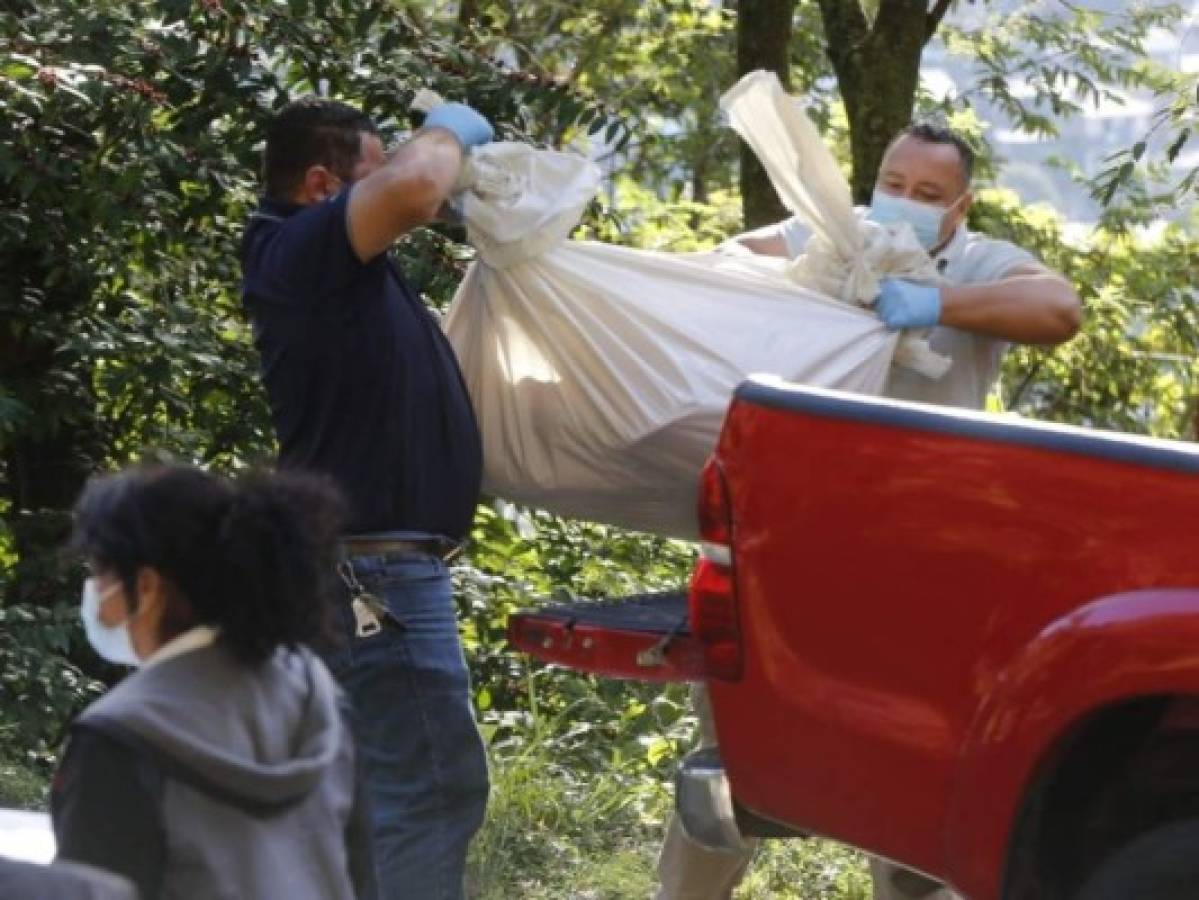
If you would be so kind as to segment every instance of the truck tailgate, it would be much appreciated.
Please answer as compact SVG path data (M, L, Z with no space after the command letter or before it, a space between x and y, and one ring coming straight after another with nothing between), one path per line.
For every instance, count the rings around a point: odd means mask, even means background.
M544 661L607 677L653 681L699 680L703 677L704 661L700 646L690 632L688 621L688 598L685 590L632 596L618 599L554 604L512 615L508 627L509 642L516 648Z

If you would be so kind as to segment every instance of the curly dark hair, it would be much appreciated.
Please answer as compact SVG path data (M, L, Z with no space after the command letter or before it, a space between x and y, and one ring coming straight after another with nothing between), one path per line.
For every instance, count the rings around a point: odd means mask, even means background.
M143 566L157 569L174 589L164 616L162 641L197 625L214 625L235 655L248 664L265 660L281 645L322 643L329 634L331 586L345 506L338 491L326 479L295 473L256 473L234 481L185 465L154 463L91 479L77 503L72 548L100 568L111 570L122 580L131 603L136 603L136 576Z

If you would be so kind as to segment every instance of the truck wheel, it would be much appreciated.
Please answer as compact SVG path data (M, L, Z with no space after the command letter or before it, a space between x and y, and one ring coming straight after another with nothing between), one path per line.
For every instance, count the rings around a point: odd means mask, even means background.
M1191 819L1159 827L1140 836L1111 855L1089 878L1075 900L1194 900L1199 890L1199 819Z

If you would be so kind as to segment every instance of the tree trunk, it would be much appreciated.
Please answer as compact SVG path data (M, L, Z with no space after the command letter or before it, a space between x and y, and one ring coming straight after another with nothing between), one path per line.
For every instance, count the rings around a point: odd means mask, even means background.
M740 0L737 7L737 76L760 69L776 72L784 87L789 87L789 51L795 0ZM740 157L740 180L745 228L750 229L786 218L789 214L779 199L765 171L748 146L742 143Z
M846 109L850 133L852 168L851 182L855 203L868 204L884 152L896 133L911 122L923 50L952 4L951 0L937 0L930 9L928 0L880 0L874 21L869 20L859 0L818 0L826 38L826 51L835 72Z
M55 599L56 579L62 569L61 550L71 527L71 510L85 481L103 457L101 428L95 417L95 402L90 390L90 372L80 362L64 362L58 336L33 335L14 326L21 322L0 322L0 386L32 412L30 418L0 436L0 499L7 502L6 518L18 562L7 578L1 602L47 603ZM50 295L44 304L46 329L58 333L71 319L69 313L57 314L79 308L90 294L90 285L75 285ZM0 261L0 268L10 274L15 285L38 285L48 283L50 273L34 265L22 265L18 256L6 254ZM76 386L69 397L64 396L63 383Z

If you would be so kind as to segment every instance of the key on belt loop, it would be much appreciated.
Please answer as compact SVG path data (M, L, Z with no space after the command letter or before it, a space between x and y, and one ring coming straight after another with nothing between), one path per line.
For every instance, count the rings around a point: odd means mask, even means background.
M351 611L355 619L355 633L357 637L370 637L380 632L383 626L381 619L390 618L390 614L386 607L378 598L366 591L357 577L352 564L348 559L343 559L337 563L337 573L351 594Z

